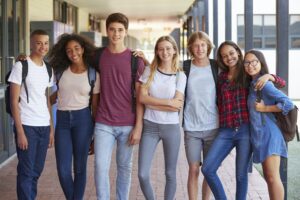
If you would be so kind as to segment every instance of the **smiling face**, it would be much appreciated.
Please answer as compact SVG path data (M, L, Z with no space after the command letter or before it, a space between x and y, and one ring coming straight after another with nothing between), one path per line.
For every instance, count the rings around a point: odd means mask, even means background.
M37 34L32 36L30 45L31 51L31 53L41 57L43 57L48 53L49 49L49 36L47 35L39 35Z
M176 52L172 44L168 41L164 40L165 41L162 41L158 43L156 53L159 58L160 61L161 59L161 62L172 62L172 60L174 56L176 53Z
M207 56L208 52L208 45L206 41L205 40L197 39L196 39L194 43L192 45L192 54L194 58L199 59L203 59L209 57Z
M247 73L248 74L254 78L260 74L261 68L261 64L257 57L253 54L252 53L248 53L248 55L247 53L244 59L244 64L245 70Z
M225 66L226 65L230 70L230 68L234 68L236 67L239 60L239 56L240 56L236 49L233 46L229 45L224 45L220 51L221 58Z
M121 23L117 22L113 22L109 24L107 28L107 35L110 43L114 45L119 45L124 43L124 39L127 34L127 30L126 30L124 25Z
M66 53L69 59L72 63L79 63L83 62L83 56L84 50L80 44L80 43L74 40L72 40L68 42L66 46Z

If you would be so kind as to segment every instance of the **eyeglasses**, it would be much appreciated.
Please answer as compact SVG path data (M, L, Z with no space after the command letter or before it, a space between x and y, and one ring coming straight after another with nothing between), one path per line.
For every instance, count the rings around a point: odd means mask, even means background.
M244 67L249 67L251 65L253 67L255 67L258 63L260 61L256 60L251 60L253 61L245 61L244 63Z

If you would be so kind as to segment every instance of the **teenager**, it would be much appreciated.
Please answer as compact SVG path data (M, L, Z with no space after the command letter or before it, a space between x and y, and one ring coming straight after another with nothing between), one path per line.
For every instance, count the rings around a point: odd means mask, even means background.
M47 66L43 60L49 49L49 35L43 30L34 30L30 36L30 45L31 53L27 59L28 67L28 73L25 79L25 84L22 80L22 72L25 68L20 62L16 62L12 69L9 79L10 85L11 105L12 115L14 122L14 128L18 161L17 172L17 193L18 199L23 200L35 199L37 194L37 188L38 180L43 170L48 147L52 147L54 142L54 134L51 116L51 108L49 95L50 93L50 88L53 84L53 76L49 77ZM27 89L23 86L26 84Z
M94 127L92 113L95 114L100 90L100 85L99 74L87 63L92 60L95 48L88 40L81 36L76 34L62 34L50 52L49 57L50 63L54 70L58 90L51 96L53 100L58 100L56 117L55 140L55 147L56 161L59 180L66 199L70 200L77 199L83 199L86 183L86 170L89 146L91 142ZM89 83L94 75L94 87Z
M132 163L133 145L139 143L142 130L142 125L143 107L137 99L135 112L132 108L133 103L131 86L132 88L131 55L131 50L126 47L124 42L128 29L128 19L124 14L118 13L114 13L109 15L106 21L106 28L108 39L108 45L103 51L97 67L100 72L100 89L101 93L96 115L94 136L95 162L95 178L97 199L106 200L110 200L110 185L109 174L112 152L117 142L116 154L117 166L116 195L116 199L120 200L129 198L129 192L131 181ZM143 72L144 66L142 59L138 59L138 65L135 80L135 93L139 93L140 84L138 80Z
M220 200L227 199L223 186L217 174L217 171L222 162L234 147L236 150L236 200L246 200L248 183L248 169L251 153L250 134L249 115L247 105L247 101L249 81L243 67L243 56L239 47L234 42L228 41L224 41L220 46L217 52L217 59L218 65L223 71L219 74L217 88L217 100L219 112L219 123L220 127L218 135L214 141L203 164L202 171L216 199ZM285 84L278 77L267 74L262 77L262 87L266 82L269 79L280 85Z
M173 200L176 192L176 171L180 142L180 133L179 116L178 112L182 108L184 99L184 93L186 82L186 77L182 70L179 67L178 61L179 53L175 40L170 36L161 36L156 43L154 52L155 56L150 66L146 68L140 80L143 84L140 93L140 102L144 104L146 108L145 108L143 132L141 142L139 148L139 165L138 174L141 188L144 195L147 200L154 200L155 196L150 181L150 173L151 165L155 150L160 140L163 144L165 163L165 168L166 182L164 195L164 199L169 200Z
M257 81L257 79L263 75L268 73L268 67L264 55L259 51L255 50L251 50L245 53L244 68L247 74L251 77L252 81L250 85L250 89L248 97L248 106L251 125L251 141L253 149L253 163L262 163L264 177L265 177L268 187L269 195L271 200L280 200L284 199L284 190L279 171L280 165L280 157L287 157L287 151L286 144L282 135L281 131L276 124L276 120L271 112L282 112L284 115L294 108L292 101L282 92L275 87L272 82L267 82L264 88L259 92L262 95L258 95L258 91L254 90L254 85ZM256 100L260 98L260 102Z
M198 182L200 170L199 169L202 163L202 159L201 152L204 160L212 143L218 132L219 120L216 96L217 80L219 69L215 60L209 59L209 55L214 47L207 34L203 32L193 32L188 40L188 49L192 60L185 60L183 68L188 78L187 80L183 121L184 136L186 155L188 161L189 167L188 183L187 184L189 199L192 200L196 200L198 195ZM211 192L207 183L204 178L202 186L202 200L209 200Z

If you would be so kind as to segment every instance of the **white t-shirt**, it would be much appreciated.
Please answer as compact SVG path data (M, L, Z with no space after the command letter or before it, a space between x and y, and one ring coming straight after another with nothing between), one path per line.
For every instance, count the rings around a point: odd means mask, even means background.
M63 73L59 81L58 100L58 110L79 110L85 108L89 106L89 102L90 96L89 94L91 89L88 78L88 71L86 70L85 72L78 74L72 72L69 66ZM100 74L96 73L96 78L95 85L93 89L93 94L98 94L100 91L100 84L99 75Z
M202 67L198 67L193 64L191 64L190 74L187 83L187 95L185 99L184 118L184 127L183 127L185 131L202 131L215 129L219 127L218 113L218 109L216 103L216 88L214 79L212 74L212 70L210 65Z
M186 77L183 71L176 74L166 74L157 70L156 71L153 80L149 88L149 95L156 98L166 99L170 99L174 98L176 91L180 92L180 93L184 94L186 82ZM179 123L179 116L178 112L173 112L161 111L150 109L146 107L144 115L144 119L160 124L175 124ZM149 77L150 73L150 68L146 67L143 74L139 80L143 83L146 83Z
M50 114L47 105L47 99L45 93L47 88L53 86L53 74L49 83L49 77L45 63L43 63L43 66L37 66L29 57L27 58L28 64L28 74L25 80L27 85L28 91L29 103L27 103L27 97L23 83L21 86L22 80L22 66L21 62L16 62L12 69L11 74L8 81L16 84L21 85L20 97L19 107L20 111L21 122L23 125L34 126L50 126Z

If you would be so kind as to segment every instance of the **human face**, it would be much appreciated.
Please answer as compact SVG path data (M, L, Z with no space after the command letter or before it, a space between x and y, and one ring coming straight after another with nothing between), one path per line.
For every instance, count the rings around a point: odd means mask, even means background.
M114 22L112 23L110 23L107 29L107 33L109 41L111 44L116 45L124 44L124 39L127 34L127 30L126 30L124 25L122 23Z
M244 60L244 64L245 70L251 77L252 75L252 79L253 78L260 74L261 68L261 64L258 59L254 54L250 53L249 53L245 56Z
M233 46L229 45L225 45L221 48L220 53L221 57L223 62L229 69L234 68L236 67L240 56L236 49Z
M175 51L173 46L172 43L169 42L165 40L160 42L159 42L157 46L157 54L161 61L164 62L172 62L173 57L176 53L176 51Z
M202 59L207 58L208 46L206 41L198 39L196 39L192 45L192 53L194 57L194 58L198 59Z
M81 63L83 59L82 57L83 57L84 50L80 44L76 41L72 40L73 41L69 41L66 46L66 53L69 59L72 63Z
M47 35L34 35L31 39L31 45L30 43L31 53L38 56L43 57L48 53L49 49L49 36Z

